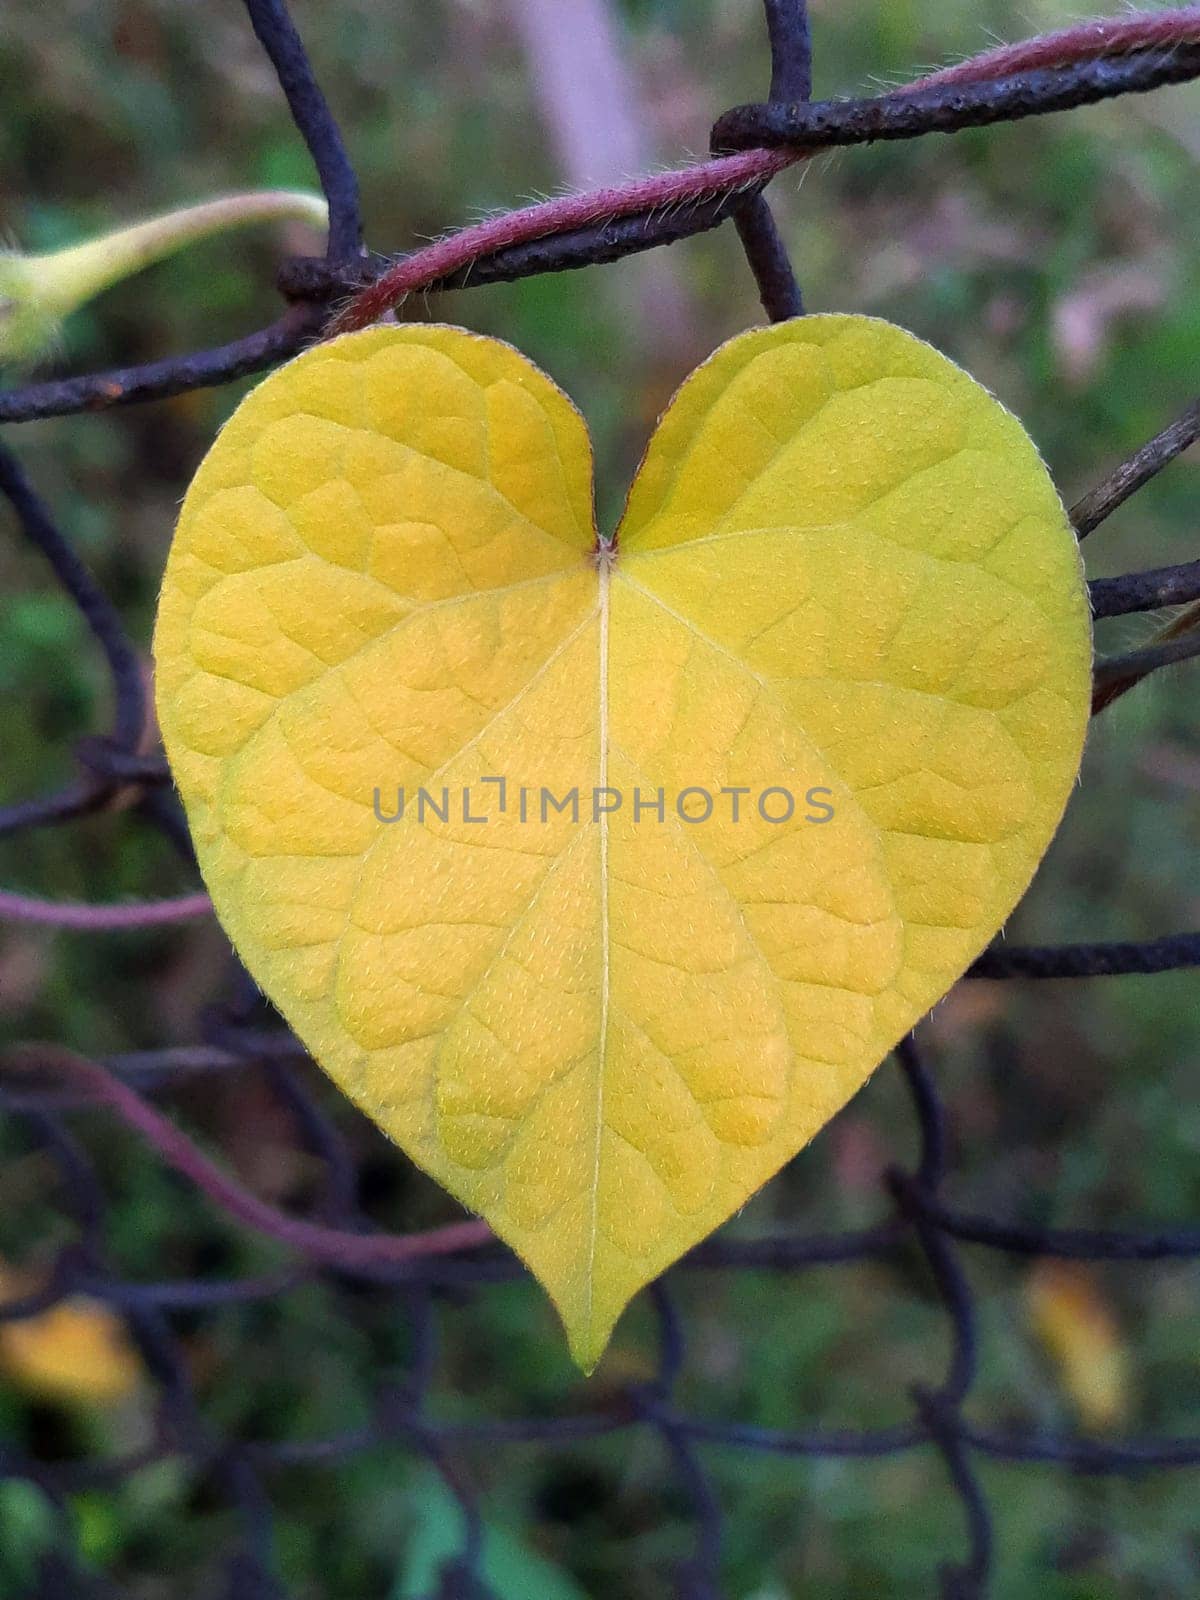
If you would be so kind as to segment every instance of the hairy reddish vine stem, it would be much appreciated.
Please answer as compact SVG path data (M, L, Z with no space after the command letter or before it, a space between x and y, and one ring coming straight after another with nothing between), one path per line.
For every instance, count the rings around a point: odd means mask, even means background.
M914 88L1004 76L1018 72L1076 63L1139 50L1162 48L1193 42L1200 37L1200 6L1193 5L1152 12L1088 20L1065 29L994 48L963 61L935 71L907 87Z
M153 1145L160 1156L232 1217L253 1229L334 1267L362 1267L398 1265L426 1257L473 1249L492 1241L494 1236L486 1223L474 1219L408 1235L355 1233L315 1223L282 1211L252 1193L214 1164L185 1134L134 1091L96 1062L56 1046L21 1046L7 1052L0 1063L4 1070L51 1072L85 1089L90 1097L114 1111L130 1127Z
M195 893L173 899L110 905L75 902L56 902L0 890L0 922L14 922L55 927L83 932L126 931L191 920L211 914L212 906L207 893Z
M755 150L718 158L675 171L651 175L626 183L558 198L474 224L404 258L354 298L331 322L326 333L333 335L366 327L380 318L408 294L464 268L476 260L509 247L608 219L668 207L757 186L799 159L795 152Z
M350 300L325 330L329 336L368 327L408 295L469 266L472 262L517 245L610 219L687 204L762 186L782 171L816 153L796 145L770 149L756 147L673 171L649 175L625 184L558 198L492 218L457 232L405 257ZM956 83L981 83L1022 72L1073 65L1155 49L1200 43L1200 5L1156 13L1088 22L1009 46L1001 46L898 87L893 93L901 96Z

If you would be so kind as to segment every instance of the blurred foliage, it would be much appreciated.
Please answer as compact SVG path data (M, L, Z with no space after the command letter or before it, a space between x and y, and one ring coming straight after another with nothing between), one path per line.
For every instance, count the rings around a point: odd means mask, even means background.
M1194 85L1011 127L830 154L772 190L812 308L874 312L932 339L1022 415L1069 501L1185 405L1200 367L1199 107ZM0 228L24 250L48 251L159 210L236 188L311 185L308 162L238 5L182 6L158 0L8 0L0 49ZM926 1025L953 1118L957 1192L975 1209L1064 1224L1200 1215L1200 1028L1190 976L1070 984L959 987ZM497 0L434 0L396 10L368 0L296 0L296 15L362 176L369 239L396 250L560 182L505 6ZM769 1425L885 1423L904 1414L910 1383L937 1381L945 1330L925 1274L909 1261L780 1277L679 1275L692 1352L679 1400L698 1414ZM597 439L602 515L611 522L654 415L694 360L759 316L748 275L730 229L642 260L436 300L429 313L505 336L546 367L580 403ZM1025 939L1139 937L1200 924L1200 722L1193 669L1182 667L1127 695L1095 728L1066 824L1010 932ZM928 1594L932 1563L962 1537L938 1461L923 1453L879 1462L795 1461L710 1452L726 1509L726 1591L738 1600ZM217 1428L251 1438L302 1438L367 1420L375 1385L404 1366L409 1338L392 1296L331 1283L180 1324L205 1413ZM630 1436L577 1447L467 1452L507 1560L544 1563L596 1600L655 1600L664 1562L688 1550L686 1505L654 1440ZM22 426L12 442L141 640L148 640L156 587L182 488L243 385L144 407ZM1090 1482L998 1463L981 1469L1001 1527L997 1600L1192 1600L1200 1571L1193 1475ZM224 978L221 942L212 930L93 938L0 928L0 1035L59 1040L91 1054L189 1039ZM172 1462L73 1497L64 1522L25 1485L0 1485L0 1597L27 1593L35 1552L64 1537L136 1596L198 1596L231 1514L197 1467ZM403 1594L447 1514L419 1461L394 1447L275 1475L281 1574L299 1596ZM71 740L108 715L97 654L38 559L9 535L0 545L0 786L9 800L69 778ZM278 255L316 243L302 227L197 248L116 288L70 320L52 372L131 362L216 343L273 317ZM757 0L625 0L622 9L651 160L701 151L717 111L763 92L768 72ZM851 93L1076 16L1065 0L823 0L813 5L817 94ZM540 1413L570 1407L578 1383L540 1292L514 1283L446 1303L437 1402L447 1417ZM1200 1305L1195 1268L1122 1265L1089 1276L1089 1314L1121 1352L1124 1428L1200 1432ZM113 1262L134 1278L262 1270L276 1253L220 1221L105 1117L76 1119L116 1203L107 1223ZM885 1068L834 1125L730 1226L852 1226L878 1214L883 1164L908 1154L909 1113L894 1072ZM971 1414L1001 1425L1078 1426L1078 1390L1041 1328L1028 1265L972 1250L968 1263L980 1295L984 1365ZM52 897L104 900L172 894L191 885L173 853L120 811L0 848L0 884ZM313 1180L285 1115L259 1085L232 1073L173 1091L170 1113L280 1203L302 1204ZM1196 555L1197 463L1177 463L1088 542L1093 576ZM34 1398L0 1376L0 1434L55 1460L136 1449L151 1425L144 1394L104 1413ZM14 1126L0 1145L0 1255L35 1270L64 1235L47 1162ZM360 1159L364 1197L383 1222L406 1229L447 1217L450 1205L312 1073ZM594 1382L598 1389L652 1370L653 1325L635 1306ZM1127 618L1102 625L1101 649L1136 645L1152 624ZM656 315L667 290L681 320Z

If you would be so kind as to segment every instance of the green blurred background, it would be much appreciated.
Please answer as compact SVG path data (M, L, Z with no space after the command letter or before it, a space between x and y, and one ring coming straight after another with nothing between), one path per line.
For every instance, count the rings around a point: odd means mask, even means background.
M812 310L868 311L908 326L961 362L1025 420L1069 502L1191 399L1200 365L1200 90L1187 86L1019 126L834 153L776 181L772 194ZM369 242L396 251L522 199L702 152L715 113L764 92L769 70L757 0L628 0L611 8L623 69L606 89L576 37L577 83L555 80L547 29L569 27L577 0L296 0L296 18L361 175ZM135 0L7 0L0 44L0 226L11 243L40 251L236 187L312 185L311 168L239 5ZM1200 1029L1193 976L1039 986L960 985L924 1028L953 1117L955 1195L972 1209L1065 1225L1200 1215ZM883 1424L905 1416L910 1383L938 1381L946 1331L924 1271L907 1259L796 1276L679 1274L691 1354L679 1401L698 1415L778 1426ZM983 1372L970 1414L998 1426L1200 1433L1200 1304L1196 1268L1135 1266L1056 1274L973 1250L967 1259L980 1304ZM731 229L622 264L442 297L428 312L514 341L574 395L598 441L601 516L611 521L655 415L691 364L761 315ZM1200 744L1195 672L1183 667L1139 687L1097 723L1064 827L1010 931L1017 939L1135 938L1199 925ZM940 1462L927 1451L877 1463L780 1461L707 1451L727 1512L724 1591L738 1600L924 1595L964 1535ZM653 1600L688 1541L687 1507L653 1438L624 1436L605 1444L476 1452L466 1463L484 1494L501 1594ZM335 1431L369 1417L375 1386L402 1370L409 1339L393 1297L324 1286L179 1324L197 1393L216 1427L242 1437L282 1439ZM24 425L7 436L144 643L175 512L191 472L244 385L121 411ZM1191 1600L1200 1590L1196 1474L1076 1482L1048 1469L982 1466L999 1521L997 1597ZM190 1040L226 973L215 928L86 937L0 925L0 1037L55 1040L92 1055ZM454 1511L420 1462L399 1447L273 1476L280 1574L297 1596L415 1596L457 1531ZM66 781L73 738L105 723L108 690L96 650L45 570L0 517L0 798L11 800ZM198 248L125 284L70 320L49 371L83 371L212 345L271 319L278 258L317 241L295 226L260 229ZM654 1324L639 1302L586 1393L541 1292L524 1282L458 1298L442 1308L437 1410L452 1419L568 1411L654 1369ZM72 1499L73 1531L85 1559L137 1597L204 1596L232 1523L221 1498L188 1463L168 1463ZM813 5L816 94L855 94L1078 15L1058 0L821 0ZM222 1276L275 1265L280 1253L223 1223L109 1118L75 1117L115 1201L107 1228L115 1264L131 1277ZM890 1065L731 1228L856 1226L878 1215L883 1165L912 1155L911 1114ZM120 811L0 846L0 885L58 899L156 898L195 887L166 846ZM224 1074L173 1089L165 1109L272 1201L301 1207L314 1179L285 1115L253 1075ZM137 1448L150 1428L149 1390L138 1381L108 1403L40 1391L13 1352L0 1350L0 1435L55 1461ZM1133 500L1087 544L1091 576L1194 558L1198 477L1194 451ZM0 1276L25 1283L70 1231L54 1206L53 1167L16 1124L0 1130ZM364 1198L383 1223L406 1229L454 1216L453 1209L310 1069L306 1079L344 1128L362 1164ZM33 1490L0 1483L0 1596L27 1594L38 1550L62 1535ZM1154 624L1134 617L1101 625L1101 650L1134 646Z

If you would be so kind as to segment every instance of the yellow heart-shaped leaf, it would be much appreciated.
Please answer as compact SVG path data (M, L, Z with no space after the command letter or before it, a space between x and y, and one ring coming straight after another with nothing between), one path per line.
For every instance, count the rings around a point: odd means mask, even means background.
M189 489L166 570L155 641L161 726L217 912L248 968L326 1070L404 1149L516 1249L553 1296L579 1363L591 1369L630 1295L723 1221L816 1133L982 949L1013 908L1052 836L1079 765L1090 701L1090 620L1076 543L1052 483L1019 423L950 360L896 327L859 316L813 316L746 334L727 343L684 384L653 435L614 544L596 537L587 430L565 396L511 347L446 326L383 326L314 347L253 390L224 429Z

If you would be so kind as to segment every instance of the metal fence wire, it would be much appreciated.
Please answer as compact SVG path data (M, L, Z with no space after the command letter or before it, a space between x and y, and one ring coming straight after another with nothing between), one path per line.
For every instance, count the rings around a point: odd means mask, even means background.
M357 1208L357 1165L316 1101L301 1047L264 1014L244 973L227 996L201 1019L199 1042L92 1062L44 1044L9 1053L0 1086L5 1111L54 1162L72 1235L42 1289L0 1306L0 1320L33 1318L67 1297L86 1293L120 1314L157 1389L154 1442L123 1458L61 1463L0 1443L0 1477L28 1479L57 1508L78 1489L117 1482L161 1459L188 1459L238 1514L234 1547L217 1553L222 1591L238 1600L284 1595L273 1561L270 1480L277 1469L303 1463L330 1471L352 1453L391 1440L430 1462L462 1511L462 1548L441 1570L441 1600L485 1597L481 1507L458 1457L466 1447L561 1446L632 1429L658 1437L695 1537L689 1558L663 1574L661 1592L701 1600L721 1594L722 1510L706 1461L710 1448L793 1457L879 1458L912 1451L937 1451L963 1518L925 1591L963 1600L986 1595L993 1566L995 1524L977 1472L980 1459L1051 1464L1078 1474L1123 1475L1200 1466L1200 1438L1140 1437L1123 1442L986 1428L972 1420L969 1401L977 1373L976 1304L962 1246L1029 1257L1138 1262L1200 1259L1200 1226L1117 1231L1029 1227L959 1209L943 1196L947 1159L944 1102L913 1037L894 1053L912 1104L917 1159L888 1169L883 1221L857 1232L710 1239L650 1291L660 1333L656 1373L592 1399L582 1385L564 1415L444 1421L431 1403L439 1298L520 1274L518 1265L472 1221L408 1238L380 1232ZM363 251L355 172L283 0L245 0L250 23L272 65L331 207L325 257L287 261L279 281L288 305L274 325L228 345L124 370L30 384L0 395L0 422L79 413L225 383L290 356L319 334L350 293L377 292L360 310L373 315L407 286L462 287L617 259L733 220L769 318L800 314L801 294L762 192L771 170L811 149L942 132L1059 110L1200 75L1200 8L1134 15L993 51L907 89L864 100L810 102L809 24L801 0L766 0L773 69L769 101L728 112L714 128L714 151L770 152L770 163L746 170L709 162L669 206L631 185L587 206L577 196L470 228L396 264ZM916 1249L925 1259L949 1333L947 1366L937 1385L912 1389L908 1420L885 1428L791 1431L710 1421L689 1414L675 1398L688 1344L671 1285L677 1271L800 1273L815 1266L852 1266ZM337 1436L270 1443L223 1437L195 1397L179 1326L317 1282L364 1283L391 1297L411 1328L410 1370L382 1386L373 1417ZM1 449L0 485L19 531L42 553L106 659L115 699L112 726L76 744L78 777L61 792L12 804L0 813L0 835L65 824L105 808L119 791L190 860L190 846L161 757L141 753L149 713L139 653L115 610L7 449ZM69 1124L72 1111L99 1101L151 1142L158 1156L233 1219L289 1245L291 1266L260 1278L126 1282L109 1262L110 1197ZM282 1213L238 1185L151 1104L153 1094L192 1075L234 1066L259 1073L292 1112L301 1145L325 1175L317 1208L307 1216ZM1142 941L1038 948L996 944L967 975L992 979L1076 979L1200 966L1200 931ZM1200 435L1199 401L1076 505L1072 517L1081 539ZM1127 614L1200 599L1200 561L1091 583L1096 616ZM89 930L153 925L195 912L195 900L122 907L57 906L6 893L0 914ZM1200 652L1200 630L1176 624L1145 649L1097 663L1096 711L1153 670ZM40 1596L112 1595L114 1589L75 1561L65 1524L57 1549L41 1557Z

